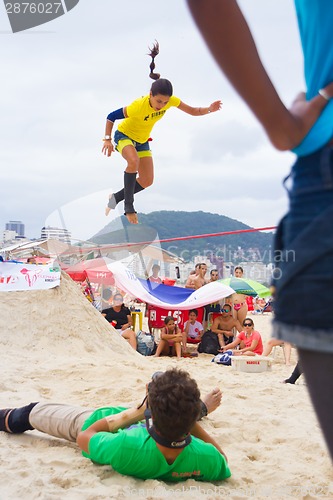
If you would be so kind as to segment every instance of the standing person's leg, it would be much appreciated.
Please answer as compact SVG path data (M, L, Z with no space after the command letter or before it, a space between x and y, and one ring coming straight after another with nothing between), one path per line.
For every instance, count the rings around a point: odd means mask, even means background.
M333 407L333 353L319 352L301 349L298 349L299 357L301 365L312 401L315 410L329 450L332 459L333 461L333 427L332 423Z
M248 306L246 302L246 300L242 305L240 309L237 311L236 312L236 317L242 326L243 322L247 316L248 310Z
M302 372L299 360L289 378L284 380L284 383L295 384L295 383L301 375L302 373Z
M283 345L284 354L285 358L285 364L288 366L290 366L291 362L291 352L292 346L290 343L286 342Z

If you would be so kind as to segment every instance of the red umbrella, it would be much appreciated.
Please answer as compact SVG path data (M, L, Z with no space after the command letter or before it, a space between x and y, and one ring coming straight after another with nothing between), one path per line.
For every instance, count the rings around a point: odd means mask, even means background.
M68 267L62 266L63 270L75 281L83 282L88 278L91 283L94 283L106 285L114 285L115 281L112 273L107 267L106 263L110 259L98 258L80 262L74 265Z

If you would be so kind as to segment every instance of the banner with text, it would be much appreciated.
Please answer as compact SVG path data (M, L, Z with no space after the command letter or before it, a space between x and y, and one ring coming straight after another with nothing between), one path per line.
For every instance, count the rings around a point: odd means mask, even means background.
M34 290L46 290L60 285L60 278L61 272L58 266L48 265L23 264L11 262L0 262L0 292Z

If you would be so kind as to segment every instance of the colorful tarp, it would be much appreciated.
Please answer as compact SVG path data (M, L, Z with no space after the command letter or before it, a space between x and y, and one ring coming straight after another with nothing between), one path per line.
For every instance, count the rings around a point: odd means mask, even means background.
M133 272L118 262L107 264L108 269L112 272L117 286L131 295L149 304L166 309L166 308L187 310L195 307L199 307L219 300L236 292L232 288L217 281L205 285L197 290L193 290L179 287L157 284L138 279Z

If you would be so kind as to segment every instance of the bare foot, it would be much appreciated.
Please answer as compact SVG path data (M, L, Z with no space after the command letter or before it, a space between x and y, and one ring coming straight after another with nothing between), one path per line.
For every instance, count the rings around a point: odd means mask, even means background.
M222 398L222 393L220 389L218 388L214 388L203 400L203 401L206 405L208 414L212 412L217 408L220 406Z
M136 213L129 213L125 214L128 220L131 224L138 224L138 220L137 215Z

